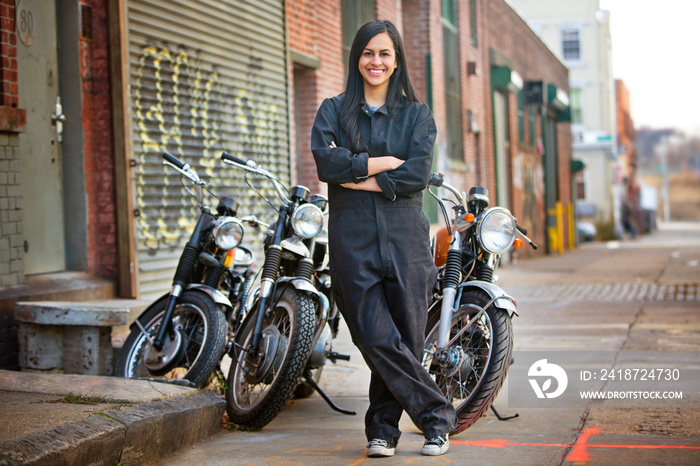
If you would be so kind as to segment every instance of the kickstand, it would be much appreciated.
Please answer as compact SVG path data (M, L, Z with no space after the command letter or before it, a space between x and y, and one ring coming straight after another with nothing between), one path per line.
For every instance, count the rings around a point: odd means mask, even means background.
M517 413L511 416L508 416L504 417L500 415L496 409L492 406L491 405L491 409L499 421L504 421L512 419L519 417L519 414Z
M356 412L342 409L335 405L330 399L323 391L313 379L309 371L304 373L304 379L313 387L332 409L343 414L350 415L356 415Z

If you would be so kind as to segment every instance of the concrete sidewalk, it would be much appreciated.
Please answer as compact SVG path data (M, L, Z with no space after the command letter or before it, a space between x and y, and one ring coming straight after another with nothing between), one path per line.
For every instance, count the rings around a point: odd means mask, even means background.
M341 407L357 410L358 416L345 416L332 412L318 396L294 402L284 410L283 414L261 433L235 432L220 437L225 400L214 392L149 381L94 376L0 371L0 464L153 464L178 451L183 453L180 464L196 462L201 450L186 448L214 437L227 448L220 458L222 464L243 464L269 460L257 447L283 452L285 458L302 453L306 464L324 464L324 456L312 461L320 452L303 450L304 441L328 434L337 425L336 435L327 445L336 460L344 454L347 465L363 459L362 418L365 410L369 372L345 331L334 345L336 351L352 355L351 362L327 366L321 385ZM590 311L585 303L589 296L602 308L618 309L617 303L627 300L666 308L666 320L671 313L670 300L684 304L683 316L689 314L688 303L700 303L700 224L664 225L657 233L634 241L584 244L562 256L555 255L522 261L499 269L500 285L523 304L523 314L516 323L516 349L540 349L542 318L549 324L560 319L568 325L571 317L559 316L560 308L536 317L534 311L543 312L542 298L552 301L557 295L575 297L579 307L574 316ZM618 324L625 331L606 340L600 329L572 328L572 334L562 333L560 346L610 341L611 346L624 339L627 345L663 350L657 327L648 331L643 325L645 317L633 308ZM478 441L480 434L489 439L495 426L514 443L523 435L522 424L495 423L491 412L470 431L470 441ZM571 428L576 426L580 413L572 411L566 421L546 420L546 430L538 433L551 436L552 443L571 444ZM696 333L690 332L687 339L675 332L668 344L686 344L683 351L697 351ZM406 424L406 435L402 442L409 451L418 450L423 439ZM562 447L528 458L529 464L545 464L562 455ZM347 443L357 448L338 453L333 442ZM496 401L496 408L507 414L509 410L502 396ZM253 457L240 456L232 462L231 452L241 455L241 451L252 452ZM638 322L640 329L630 333L627 329L631 321ZM648 346L651 336L658 347ZM548 341L553 345L560 340L550 337ZM249 442L262 442L252 449ZM513 461L522 460L514 451ZM300 440L305 428L309 435ZM240 449L229 450L240 443Z
M30 464L43 465L72 464L151 464L166 454L201 441L220 431L225 402L222 397L212 392L157 382L112 377L6 371L0 369L0 464Z

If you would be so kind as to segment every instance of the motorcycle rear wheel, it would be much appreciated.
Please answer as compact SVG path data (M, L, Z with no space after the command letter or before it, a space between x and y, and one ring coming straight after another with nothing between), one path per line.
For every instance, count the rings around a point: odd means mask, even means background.
M315 321L315 308L312 300L307 294L289 286L274 302L270 311L264 320L261 340L258 354L252 354L252 344L256 316L260 309L251 314L238 333L230 355L232 360L229 373L226 393L227 411L229 418L232 423L256 429L262 428L274 419L292 397L302 375L311 352Z
M162 323L168 299L161 300L140 317L139 321L148 334L148 339L136 325L123 344L115 369L115 375L130 378L141 378L186 379L198 388L205 386L224 353L226 342L227 323L224 316L214 301L203 293L190 291L182 294L173 312L173 326L178 335L173 334L166 342L164 353L168 352L167 345L175 345L180 349L171 353L173 360L157 370L148 369L146 361L157 353L149 343L149 337L154 339Z
M508 313L497 309L492 303L480 318L451 345L446 350L445 358L441 360L435 353L440 315L439 305L430 316L426 330L426 341L424 353L423 364L457 412L457 425L451 434L455 435L472 426L489 408L495 399L506 377L510 363L513 343L512 324ZM452 339L479 310L492 299L488 294L479 290L470 290L463 294L460 307L453 315L448 341Z

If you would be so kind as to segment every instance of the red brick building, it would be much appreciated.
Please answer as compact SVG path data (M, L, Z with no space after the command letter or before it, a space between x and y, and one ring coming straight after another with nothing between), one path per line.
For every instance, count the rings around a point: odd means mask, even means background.
M15 356L14 302L29 299L81 299L113 297L153 299L168 289L177 257L193 226L192 205L176 177L163 168L160 154L165 150L184 158L213 184L239 200L244 214L267 212L264 203L251 194L240 173L219 163L223 150L261 163L287 183L300 183L319 193L326 188L317 178L309 145L310 129L321 101L344 90L346 57L356 30L367 21L378 18L392 20L403 34L413 87L433 111L438 128L434 167L462 191L479 184L489 189L492 203L509 207L541 248L536 252L523 248L520 256L570 248L571 140L567 114L568 71L503 0L215 0L202 7L196 2L183 3L164 0L71 0L46 4L33 0L0 0L0 309L0 367L13 367ZM426 213L436 225L440 220L432 201L426 201Z
M490 190L492 204L509 206L524 227L531 231L533 240L556 251L571 246L571 135L566 118L568 71L514 11L504 1L448 1L426 0L339 2L335 0L307 0L288 4L286 12L293 71L294 144L299 182L316 190L323 189L317 179L309 144L310 131L317 108L324 98L343 92L344 65L342 47L348 48L353 32L366 21L377 18L392 20L402 32L412 81L417 92L432 108L438 128L436 169L445 173L449 182L466 191L473 185L483 185ZM526 103L524 85L539 87L539 99ZM545 179L546 172L542 159L549 160L549 180ZM512 82L504 75L521 77L521 82ZM502 81L494 83L494 69ZM557 91L565 97L557 102ZM501 125L495 125L497 115ZM534 254L523 249L522 254Z

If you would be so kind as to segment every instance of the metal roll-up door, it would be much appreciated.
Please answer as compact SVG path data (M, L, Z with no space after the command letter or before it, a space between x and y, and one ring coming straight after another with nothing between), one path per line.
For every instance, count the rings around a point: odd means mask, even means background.
M287 76L283 1L276 0L127 0L127 6L133 181L139 298L150 299L170 289L174 268L199 214L194 199L183 188L179 174L162 164L162 151L168 151L194 167L199 175L211 184L211 191L220 196L233 196L240 204L239 215L254 215L270 221L276 213L245 184L242 171L224 165L219 158L224 150L247 160L251 159L264 166L288 185L290 173ZM277 200L270 184L255 179L254 186L271 199ZM246 230L244 245L259 245L261 234ZM209 195L206 204L214 210L217 200Z

